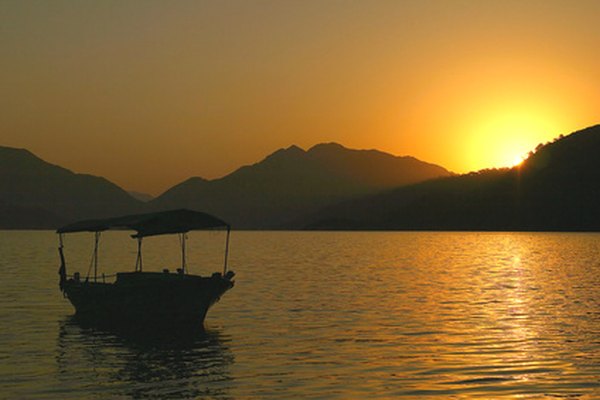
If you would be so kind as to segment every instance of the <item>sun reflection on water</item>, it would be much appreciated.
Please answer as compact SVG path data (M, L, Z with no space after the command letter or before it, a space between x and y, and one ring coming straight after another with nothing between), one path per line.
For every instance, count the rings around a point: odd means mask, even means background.
M392 271L394 281L401 289L390 295L385 307L390 309L390 323L375 331L377 339L385 343L399 336L410 338L407 343L399 342L395 353L399 364L406 374L406 358L411 360L410 376L423 378L403 381L404 393L419 396L493 392L516 395L522 392L552 393L552 384L566 376L578 376L578 370L573 355L577 353L569 343L568 332L556 328L571 318L571 314L563 314L568 310L553 307L559 304L569 308L577 306L566 301L566 288L575 282L556 282L562 278L554 274L554 269L564 269L560 255L553 259L538 250L526 234L483 234L472 234L469 241L454 242L449 235L443 249L439 248L443 234L438 234L435 249L423 242L415 253L415 259ZM412 270L411 262L420 266L429 265L426 270Z

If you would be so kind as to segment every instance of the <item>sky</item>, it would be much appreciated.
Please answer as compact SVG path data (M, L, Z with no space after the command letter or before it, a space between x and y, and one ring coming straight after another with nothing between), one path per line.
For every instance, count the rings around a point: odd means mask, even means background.
M351 148L382 150L397 155L410 155L458 173L513 165L539 144L600 122L600 1L455 0L383 1L288 0L156 1L68 1L0 0L0 145L27 148L39 157L77 172L103 176L126 189L156 195L190 177L218 178L243 165L257 162L275 150L295 144L306 149L318 143L335 141Z

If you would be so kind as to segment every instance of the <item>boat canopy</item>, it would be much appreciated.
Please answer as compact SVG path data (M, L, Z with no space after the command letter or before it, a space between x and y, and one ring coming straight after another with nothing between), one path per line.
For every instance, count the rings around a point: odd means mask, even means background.
M134 230L138 233L131 236L135 238L142 238L148 236L177 233L184 233L194 230L201 230L215 228L225 228L230 229L229 224L214 216L201 212L184 209L124 216L113 218L88 220L72 223L57 229L56 233L89 232L99 232L113 229L118 230L129 229Z

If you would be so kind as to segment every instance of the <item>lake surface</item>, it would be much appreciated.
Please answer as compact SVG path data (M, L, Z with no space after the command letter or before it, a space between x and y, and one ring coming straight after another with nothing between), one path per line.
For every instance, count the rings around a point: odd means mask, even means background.
M14 399L115 398L443 398L600 398L600 234L527 233L357 233L317 232L233 232L230 267L237 272L236 285L209 313L202 333L161 338L148 331L126 336L79 325L72 317L73 308L58 290L56 238L52 232L0 232L0 398ZM223 232L200 232L189 235L189 271L206 275L222 268ZM99 268L107 274L134 268L137 244L125 232L103 233ZM177 237L146 238L144 261L146 270L179 267ZM88 270L93 243L90 233L66 236L66 251L69 273Z

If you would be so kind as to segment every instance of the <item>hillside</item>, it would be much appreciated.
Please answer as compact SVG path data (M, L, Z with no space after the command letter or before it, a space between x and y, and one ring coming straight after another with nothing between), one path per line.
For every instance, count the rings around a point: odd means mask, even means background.
M282 227L325 206L347 199L368 195L387 189L451 174L444 168L423 162L411 157L398 157L375 150L352 150L335 143L317 145L306 151L296 146L278 150L258 163L240 168L231 174L217 180L207 180L200 178L191 178L172 188L148 204L154 210L177 208L187 208L201 210L215 214L228 221L235 227L261 229Z
M104 178L74 173L61 167L47 163L26 150L0 146L0 228L8 229L15 228L53 228L62 223L78 219L100 217L138 211L141 203L130 196L125 191Z
M420 229L443 230L541 230L600 231L600 129L598 125L574 133L548 144L540 146L521 166L510 169L484 171L412 185L377 195L338 204L315 213L304 227L311 229Z

